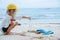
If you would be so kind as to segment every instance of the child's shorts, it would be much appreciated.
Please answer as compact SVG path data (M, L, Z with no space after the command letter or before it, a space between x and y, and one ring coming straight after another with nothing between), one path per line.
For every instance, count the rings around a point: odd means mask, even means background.
M6 28L4 27L2 27L2 30L4 33L7 32L8 29L10 25Z

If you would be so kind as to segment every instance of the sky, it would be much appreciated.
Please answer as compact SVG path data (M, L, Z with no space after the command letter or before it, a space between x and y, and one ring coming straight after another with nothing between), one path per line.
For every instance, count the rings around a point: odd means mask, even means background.
M60 7L60 2L59 4L60 0L0 0L0 8L7 8L8 4L13 3L16 5L17 5L18 8L56 8Z

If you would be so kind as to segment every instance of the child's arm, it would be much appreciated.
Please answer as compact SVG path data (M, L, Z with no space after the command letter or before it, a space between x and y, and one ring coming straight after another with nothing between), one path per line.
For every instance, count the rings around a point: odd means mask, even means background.
M22 18L26 18L30 20L31 20L31 17L23 16L22 17Z
M17 25L19 24L16 22L14 23L13 21L15 20L11 20L11 23L6 33L7 34L9 34L12 29Z

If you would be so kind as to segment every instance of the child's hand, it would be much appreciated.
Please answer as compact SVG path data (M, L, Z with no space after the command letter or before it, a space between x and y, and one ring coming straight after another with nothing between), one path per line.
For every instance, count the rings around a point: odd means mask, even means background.
M18 22L15 22L15 26L18 25Z
M18 22L15 22L11 24L15 25L14 26L18 25Z
M30 20L31 20L31 17L26 17Z
M12 24L15 24L16 19L12 18L11 21Z
M17 19L13 19L12 17L11 21L15 21Z
M20 25L21 24L17 24L19 23L15 21L17 20L12 18L11 20L11 24L14 24L16 27L16 25Z

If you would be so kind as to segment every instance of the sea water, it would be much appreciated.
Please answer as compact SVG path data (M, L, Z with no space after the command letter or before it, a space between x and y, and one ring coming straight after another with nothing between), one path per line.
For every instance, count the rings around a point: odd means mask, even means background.
M20 17L21 16L30 16L31 18L30 22L38 23L36 22L43 23L51 23L49 22L54 23L60 23L60 8L22 8L18 10L16 14L16 16ZM4 19L5 18L7 13L5 12L8 10L4 9L0 9L0 21ZM28 20L28 19L27 18L27 20Z

